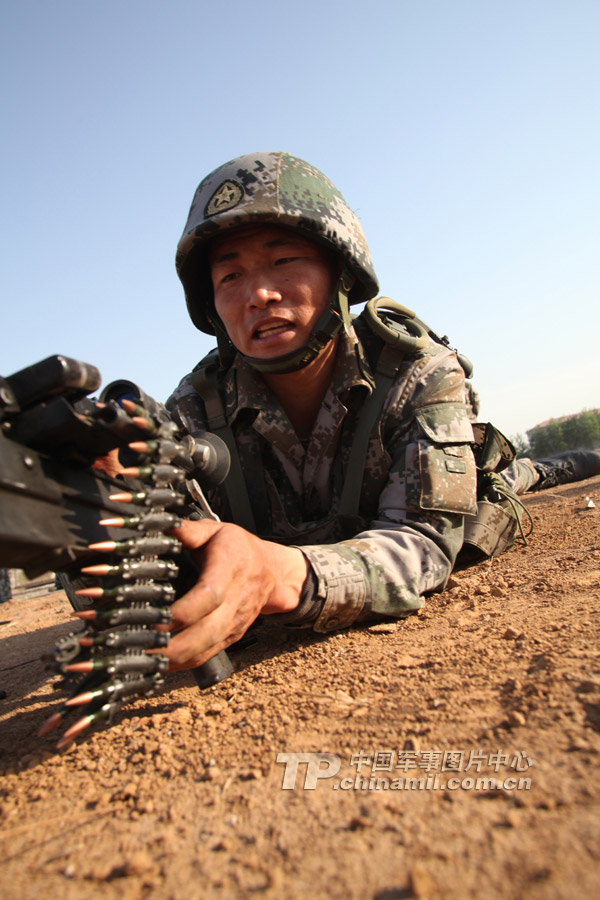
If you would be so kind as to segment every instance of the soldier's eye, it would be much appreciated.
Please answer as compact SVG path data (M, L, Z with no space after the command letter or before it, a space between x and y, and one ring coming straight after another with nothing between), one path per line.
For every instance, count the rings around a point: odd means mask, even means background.
M280 258L275 261L275 265L283 265L287 263L296 261L299 257L283 257L285 258Z

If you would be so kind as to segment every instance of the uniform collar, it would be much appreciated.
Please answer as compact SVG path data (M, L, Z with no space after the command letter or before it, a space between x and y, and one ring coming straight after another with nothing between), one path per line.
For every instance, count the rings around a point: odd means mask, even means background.
M278 401L270 391L260 375L241 355L237 354L226 378L227 416L229 422L234 421L242 410L255 410L262 413L275 412L280 409ZM374 387L374 379L362 347L352 327L349 334L342 332L339 337L339 343L330 390L341 399L357 388L366 388L369 394Z

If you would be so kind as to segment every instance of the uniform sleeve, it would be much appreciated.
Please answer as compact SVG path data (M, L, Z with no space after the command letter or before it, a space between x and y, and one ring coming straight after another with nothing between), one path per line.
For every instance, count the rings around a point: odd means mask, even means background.
M325 632L347 626L368 612L401 617L422 606L424 593L444 589L463 539L463 516L476 514L476 469L470 445L473 437L464 402L464 375L453 354L443 353L430 360L407 397L406 381L390 390L383 414L386 426L385 448L392 460L387 482L379 498L377 515L368 528L349 540L334 544L301 547L312 567L316 584L315 597L321 607L312 628Z

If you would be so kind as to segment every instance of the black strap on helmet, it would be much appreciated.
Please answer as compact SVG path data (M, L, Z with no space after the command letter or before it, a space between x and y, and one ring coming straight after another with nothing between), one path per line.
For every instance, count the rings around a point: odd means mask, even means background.
M286 374L303 368L312 362L335 336L344 328L348 328L350 324L348 293L348 281L344 273L338 282L332 302L323 313L317 322L306 343L297 349L273 358L257 358L240 354L253 368L262 373L271 374ZM217 337L221 365L226 369L233 361L236 351L219 317L214 312L210 318Z

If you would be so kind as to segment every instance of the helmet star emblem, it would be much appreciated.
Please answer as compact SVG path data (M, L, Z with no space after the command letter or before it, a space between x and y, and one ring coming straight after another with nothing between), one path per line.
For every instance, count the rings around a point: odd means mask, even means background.
M232 180L225 180L217 189L208 202L206 207L205 216L210 216L225 211L234 207L243 199L244 193L243 187L237 182Z

